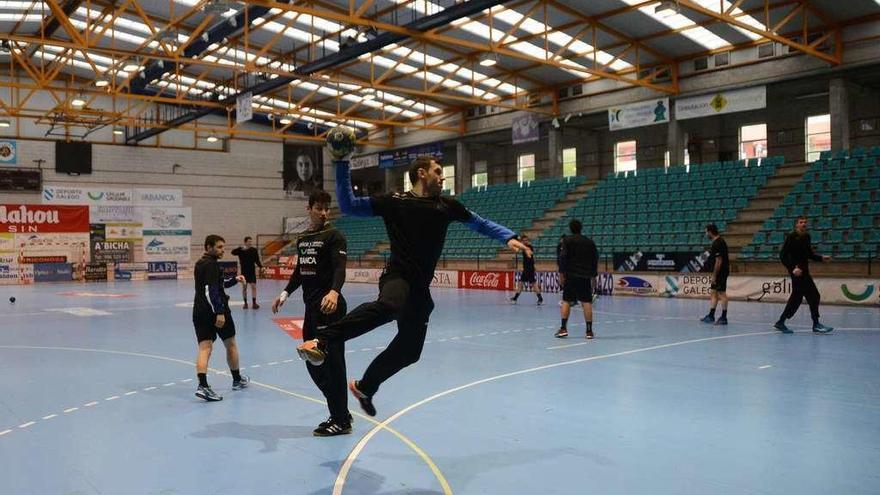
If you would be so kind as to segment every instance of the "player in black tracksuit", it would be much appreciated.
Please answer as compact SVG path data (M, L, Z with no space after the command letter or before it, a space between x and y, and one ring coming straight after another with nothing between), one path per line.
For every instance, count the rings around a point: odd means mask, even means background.
M195 396L207 401L219 401L223 398L214 392L207 382L207 369L214 342L219 334L227 351L227 360L233 379L233 390L239 390L246 387L249 381L248 377L240 374L238 349L235 339L235 327L228 304L228 297L223 289L234 286L238 282L244 282L244 277L240 275L234 278L224 279L222 272L217 260L223 257L225 242L221 236L210 235L205 238L205 255L195 264L194 271L195 293L193 307L193 322L198 344L198 353L196 365L199 384Z
M390 241L391 256L379 284L380 293L377 301L360 305L340 321L318 330L317 338L298 347L300 356L315 364L322 364L336 341L354 338L392 321L397 320L398 332L387 348L374 359L360 380L352 380L348 386L368 416L377 414L371 399L383 382L405 367L418 361L425 339L429 317L434 307L429 287L444 244L448 226L453 221L463 222L471 229L508 245L511 249L529 251L510 230L480 217L453 199L440 196L443 182L443 168L432 158L420 157L414 161L408 172L413 187L410 192L370 198L355 198L352 191L348 161L336 161L336 191L342 212L350 215L383 217Z
M247 293L248 284L252 291L252 307L256 310L260 307L257 301L257 282L256 267L263 268L259 255L258 250L252 246L252 238L248 236L244 238L244 246L233 249L230 254L238 257L241 269L241 273L245 278L245 283L242 284L242 292L244 303L243 308L248 310Z
M809 306L813 323L812 330L817 333L827 333L832 331L833 327L825 326L819 322L819 311L820 295L809 271L809 261L825 262L830 260L831 256L821 256L815 253L812 246L810 236L807 230L807 218L802 216L796 219L796 228L786 236L785 240L780 252L780 259L791 275L792 287L792 292L783 312L773 327L784 333L793 333L785 324L785 320L794 316L804 298L806 298Z
M275 314L287 298L301 286L303 290L303 300L305 307L305 315L303 327L303 340L315 339L318 330L340 319L346 314L347 306L341 290L345 280L347 255L346 239L342 232L331 226L328 221L331 196L323 190L316 190L309 196L307 212L311 222L310 228L302 234L296 242L297 254L297 265L285 289L273 303L272 310ZM306 366L311 377L326 398L330 416L328 420L321 423L313 432L315 436L334 436L351 432L351 417L347 404L345 363L344 358L344 340L333 341L327 360L333 362L327 366L316 366L307 362Z
M554 336L558 338L568 337L567 324L570 313L570 307L573 302L579 301L583 309L586 326L585 338L594 339L592 306L593 296L593 280L598 274L598 250L593 240L581 235L582 225L580 221L575 219L570 221L569 225L572 235L565 237L562 243L559 260L563 289L561 313L561 326Z
M516 291L513 297L509 300L512 305L516 303L523 289L527 285L537 294L537 305L543 305L543 300L540 283L537 279L535 265L534 249L527 235L522 235L520 240L533 252L532 256L523 256L523 267L519 281L516 287Z

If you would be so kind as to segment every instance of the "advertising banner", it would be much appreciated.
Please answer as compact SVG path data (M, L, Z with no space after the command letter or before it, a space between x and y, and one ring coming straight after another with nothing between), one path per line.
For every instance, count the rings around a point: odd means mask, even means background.
M224 278L233 277L238 276L238 263L234 261L219 261L218 264L221 269Z
M88 263L85 268L84 279L89 282L100 281L107 281L108 277L108 268L106 263Z
M496 290L508 291L514 288L513 272L507 271L459 271L459 288L473 289Z
M369 155L354 157L350 159L350 169L353 170L378 167L379 165L379 154L371 154Z
M443 159L443 142L433 143L382 153L379 156L379 167L385 169L405 166L409 166L414 160L420 156L431 156L440 161Z
M447 288L458 288L458 271L442 270L436 270L430 287Z
M534 114L530 113L525 113L514 118L512 124L512 144L518 144L537 141L539 140L539 125Z
M20 283L19 268L16 257L14 255L6 254L0 254L0 285L12 285Z
M0 164L5 165L15 165L17 162L17 142L14 140L0 139Z
M619 294L645 296L655 296L659 293L657 288L660 278L654 275L636 276L623 276L616 274L614 276L614 294Z
M150 235L143 238L144 261L165 261L169 260L185 262L190 260L190 236L174 235Z
M48 185L44 185L43 189L42 200L42 204L67 205L121 205L130 206L133 204L132 189L73 187Z
M97 223L140 222L140 214L134 206L122 205L89 205L89 219L91 223Z
M162 279L178 279L178 266L176 262L170 261L165 261L163 262L147 262L147 279L151 280Z
M69 233L80 232L85 233L89 232L89 211L87 206L59 206L12 204L1 204L0 209L0 232L15 233Z
M133 205L139 207L164 206L183 206L183 193L181 189L167 189L145 188L135 188L133 191Z
M105 223L106 235L106 239L114 241L140 241L143 237L142 225L139 223Z
M656 271L677 272L693 272L710 271L710 267L705 264L709 257L708 252L681 252L659 253L644 253L640 251L635 253L613 253L613 264L619 272L635 271L640 272Z
M68 263L34 263L33 270L33 274L35 282L68 282L72 280L73 276L72 266Z
M381 269L365 268L346 268L346 283L365 283L378 284L380 277L384 271Z
M541 292L544 293L556 293L561 292L562 288L559 273L554 271L552 272L546 272L540 271L536 273L536 281L540 284ZM517 271L515 274L514 281L518 283L521 279L522 271ZM530 288L526 288L526 290L531 290Z
M142 227L144 236L168 234L172 230L176 235L191 235L192 227L192 215L190 207L151 207L142 209Z
M0 232L0 253L4 253L15 252L17 248L15 245L15 234L9 233Z
M126 263L134 261L134 250L132 242L128 241L94 241L91 243L92 253L92 261L96 263Z
M667 98L653 100L613 107L608 110L608 115L609 127L611 131L617 130L651 125L665 123L669 123L669 99Z
M717 115L766 108L766 86L731 90L675 100L676 119L680 120Z

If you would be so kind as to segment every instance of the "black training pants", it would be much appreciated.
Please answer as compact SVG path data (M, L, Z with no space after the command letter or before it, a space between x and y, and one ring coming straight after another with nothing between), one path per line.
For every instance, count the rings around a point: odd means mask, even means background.
M792 318L800 306L803 298L805 297L809 306L812 319L814 323L819 321L819 312L820 294L812 278L809 273L804 272L799 276L792 275L792 291L781 317L783 320Z
M325 397L331 417L342 422L347 422L349 413L347 402L347 386L346 367L344 357L344 341L341 340L329 343L327 361L323 366L315 366L310 363L306 362L307 369L313 381ZM337 310L332 314L327 315L321 312L319 303L307 306L303 326L303 341L314 339L318 331L323 327L339 320L346 314L347 308L345 299L340 294L337 304Z
M414 284L399 274L386 273L379 281L380 294L376 301L360 305L342 319L317 332L317 338L327 344L328 357L334 352L333 347L336 343L355 338L393 320L397 320L398 332L387 348L376 357L368 367L358 385L360 390L367 395L374 395L382 383L405 367L418 361L425 341L428 321L434 306L428 285Z

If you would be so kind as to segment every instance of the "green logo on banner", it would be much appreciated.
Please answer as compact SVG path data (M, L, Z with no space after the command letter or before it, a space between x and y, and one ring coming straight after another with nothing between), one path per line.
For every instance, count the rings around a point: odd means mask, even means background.
M99 201L104 195L104 193L102 192L95 194L91 192L87 192L88 197L93 200L95 201Z
M841 290L845 297L852 301L859 302L863 301L869 298L873 294L874 290L874 284L868 284L865 290L860 294L851 293L846 284L841 284Z

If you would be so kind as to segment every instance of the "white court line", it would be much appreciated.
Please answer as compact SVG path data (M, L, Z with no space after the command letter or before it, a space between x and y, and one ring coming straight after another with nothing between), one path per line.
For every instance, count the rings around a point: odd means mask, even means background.
M188 379L179 380L183 383L187 383L193 381L193 379L192 378L188 378Z
M580 342L578 343L568 344L564 345L549 347L545 348L548 350L553 350L567 348L586 345L590 342Z
M49 420L54 418L58 416L57 414L52 414L45 416L41 419L45 420Z
M151 391L156 389L158 387L152 386L142 389L144 390L142 391ZM126 395L128 395L127 393Z
M282 362L286 363L289 363L295 361L292 359L287 359Z
M0 436L6 435L7 434L13 431L14 430L8 429L6 430L0 431Z
M84 405L84 407L92 407L98 404L97 400L92 402L90 402Z
M23 429L33 425L37 422L34 421L29 421L31 422L28 422L18 426L18 428Z
M133 395L138 393L138 391L129 391L131 392L127 392L123 395L128 396Z
M761 366L757 369L765 369L770 368L773 366L771 365L764 365L762 366Z
M119 396L113 396L103 399L106 401L110 401L114 400L119 399Z
M274 362L269 362L268 365L271 366L277 365L280 364L276 361L272 361Z
M70 413L75 411L79 409L78 407L72 407L63 411L63 413Z
M610 358L703 342L730 339L740 337L776 334L777 330L766 332L755 332L709 337L682 341L619 352L564 361L498 375L476 381L438 393L404 408L372 428L368 433L361 438L346 458L341 467L333 486L332 495L342 495L344 484L355 461L370 440L380 431L391 423L413 410L423 405L445 396L486 383L524 374L576 364Z
M175 385L175 382L170 382L162 385L164 387L169 387Z
M255 365L252 365L251 368L259 368L262 366L258 364Z

